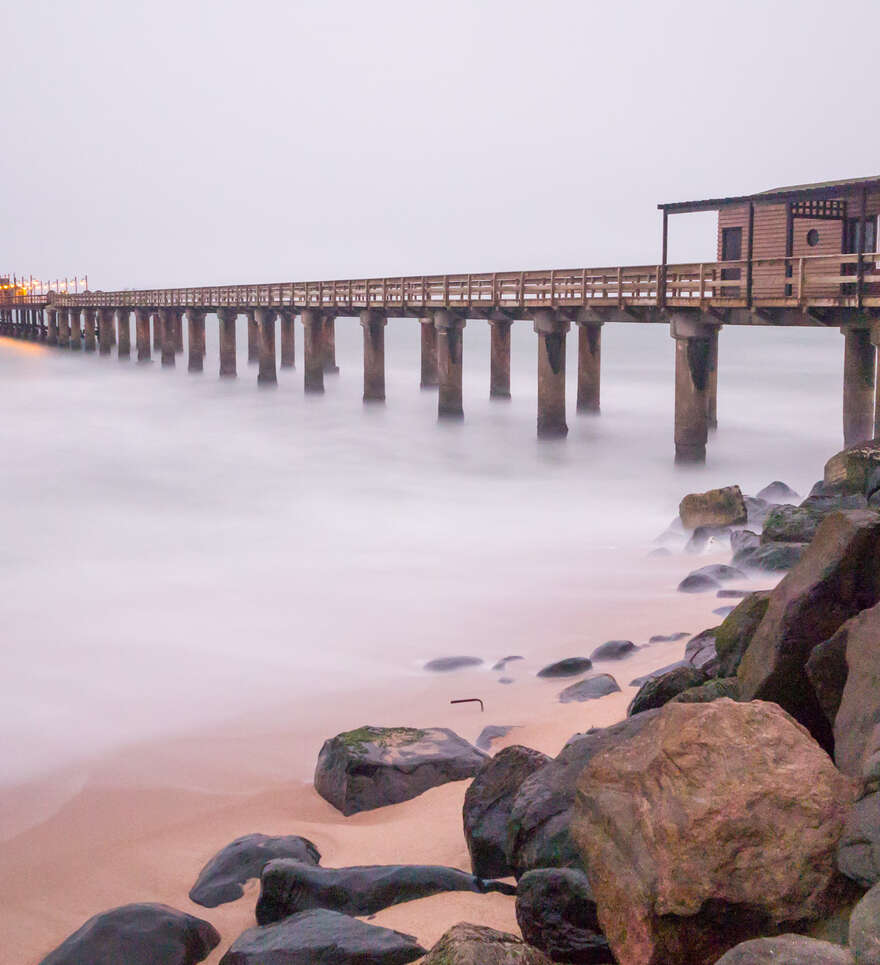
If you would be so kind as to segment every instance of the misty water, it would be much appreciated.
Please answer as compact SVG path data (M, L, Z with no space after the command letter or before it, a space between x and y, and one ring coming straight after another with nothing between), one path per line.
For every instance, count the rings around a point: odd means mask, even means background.
M672 462L673 344L665 326L606 325L603 334L603 414L598 419L574 414L576 332L568 343L569 438L541 444L535 438L535 336L526 322L513 326L512 402L489 402L487 325L471 321L464 332L464 423L437 425L435 392L419 390L418 323L391 319L386 331L387 405L362 406L361 328L354 319L337 320L338 375L327 376L324 397L305 397L301 370L280 370L278 388L258 390L239 321L238 380L218 380L216 320L209 316L206 371L189 376L183 355L174 370L1 339L0 352L3 529L0 550L3 605L0 722L6 746L0 779L8 785L152 735L184 733L277 702L325 694L333 700L371 682L410 678L431 657L463 653L493 660L509 652L537 658L568 655L565 620L554 639L537 636L523 609L564 614L571 604L598 610L616 599L636 603L646 566L668 565L670 594L683 574L681 559L662 564L646 558L654 537L668 525L684 492L737 482L751 493L778 477L805 493L841 440L842 338L837 331L725 328L720 338L719 421L706 468L680 470Z

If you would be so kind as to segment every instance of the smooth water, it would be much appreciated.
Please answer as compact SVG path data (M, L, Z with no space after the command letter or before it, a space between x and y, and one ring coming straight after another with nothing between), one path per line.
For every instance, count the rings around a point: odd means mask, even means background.
M419 390L419 325L413 320L391 320L386 331L387 405L362 406L361 327L352 319L337 320L338 376L327 375L324 397L305 397L301 371L280 370L278 388L258 390L239 321L239 379L218 380L216 322L210 317L205 374L189 376L183 356L175 370L0 339L2 474L0 729L4 736L0 781L16 781L135 740L219 721L269 701L326 693L330 698L367 682L413 673L429 657L466 652L493 659L507 652L534 654L551 649L519 620L524 606L562 613L572 601L603 607L613 598L635 597L638 575L624 561L643 558L687 491L736 482L752 492L778 477L804 492L841 442L842 339L836 331L726 328L720 338L719 422L705 469L676 470L672 463L673 345L665 326L606 325L603 334L603 416L574 414L576 334L568 338L570 436L563 442L539 443L535 437L535 336L526 322L513 326L512 402L488 401L488 325L471 321L464 332L465 423L437 425L435 392Z

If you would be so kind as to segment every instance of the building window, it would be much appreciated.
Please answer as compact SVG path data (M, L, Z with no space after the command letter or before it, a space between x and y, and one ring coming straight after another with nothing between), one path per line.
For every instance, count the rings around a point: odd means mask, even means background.
M808 246L812 247L816 247L819 242L819 233L817 229L813 228L808 231L806 238Z

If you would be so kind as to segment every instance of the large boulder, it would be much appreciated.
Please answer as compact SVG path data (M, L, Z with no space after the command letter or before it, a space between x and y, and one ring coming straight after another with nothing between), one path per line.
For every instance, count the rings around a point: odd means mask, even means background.
M877 758L880 751L880 653L880 604L858 614L841 627L839 634L845 636L846 676L838 711L834 719L834 756L839 769L853 777L866 781L877 779Z
M757 629L766 614L771 591L757 591L746 596L724 620L715 632L715 646L718 658L718 673L722 676L729 676L736 673L742 657Z
M813 648L833 635L844 622L863 609L875 605L880 594L880 515L868 510L831 513L822 523L802 559L771 592L766 614L754 634L737 670L742 698L775 701L803 723L827 749L833 744L830 728L806 673L806 664Z
M639 649L632 641L626 640L610 640L602 644L593 651L590 657L591 661L612 660L618 660L630 655Z
M853 910L849 922L849 944L858 965L880 965L880 886L875 885L862 897Z
M832 637L815 646L811 652L806 664L806 673L829 725L833 727L840 705L847 677L846 645L851 621L846 621Z
M880 793L875 792L864 796L853 805L847 814L842 835L838 846L837 859L838 868L845 875L863 887L868 888L880 881Z
M569 657L553 663L541 669L537 674L538 677L547 678L553 678L566 677L578 675L590 670L592 667L592 662L589 658L583 657Z
M503 749L486 763L469 786L466 793L463 808L464 833L470 855L473 873L481 877L503 877L512 874L507 855L507 828L513 801L524 780L551 760L547 755L527 747L513 745Z
M761 537L761 543L777 542L806 543L811 542L820 524L829 512L809 506L780 505L771 511L765 521Z
M525 944L519 937L487 927L461 922L447 931L430 951L420 965L553 965L542 952Z
M670 702L691 703L707 703L724 697L735 700L739 700L739 692L738 681L736 677L726 677L722 678L714 678L701 685L687 689L673 697Z
M518 879L528 870L552 867L582 867L580 855L570 835L571 814L577 780L592 756L602 749L615 746L640 730L655 715L656 711L633 717L607 728L593 729L573 738L555 758L523 781L514 799L509 819L507 852L510 865Z
M855 959L847 949L825 941L820 941L801 935L787 934L776 937L753 939L736 946L725 954L718 960L717 965L791 965L855 965Z
M296 914L269 926L252 928L242 934L233 944L220 961L220 965L368 965L407 965L426 954L414 937L385 928L372 925L349 916L326 910L317 909Z
M262 834L249 834L233 841L212 857L202 870L189 894L191 901L206 907L215 907L220 904L236 900L244 895L243 885L247 880L259 877L265 864L276 858L289 858L316 866L320 860L320 853L312 842L299 836L289 836L273 837Z
M748 516L745 500L739 486L735 485L705 492L686 495L680 503L679 513L682 524L689 531L701 526L723 527L747 524Z
M824 468L823 490L836 489L848 492L864 494L868 488L868 483L873 473L880 465L880 437L847 448L830 458Z
M769 542L750 549L744 549L734 555L733 562L749 570L754 570L771 573L783 572L789 570L799 562L809 544L803 543Z
M325 909L353 916L370 915L398 903L452 891L484 894L490 892L515 893L515 888L503 882L482 879L458 869L443 866L423 865L389 865L328 868L307 865L288 859L279 859L266 864L261 877L261 890L256 909L256 920L261 925L269 924L296 913L312 909Z
M416 729L407 727L387 728L366 726L356 730L343 733L325 742L319 755L314 781L317 792L346 816L414 798L430 788L449 782L473 778L489 757L447 728Z
M150 965L193 965L204 960L220 942L220 936L209 922L161 904L139 903L122 906L92 917L57 948L42 960L41 965Z
M649 679L643 683L630 704L627 713L630 718L645 711L661 707L674 697L683 692L706 683L708 679L706 672L690 665L682 665L659 676Z
M848 885L835 866L836 847L854 788L806 731L776 705L758 701L742 704L721 698L709 704L667 704L638 734L591 759L579 781L572 831L588 870L601 924L620 965L710 965L725 951L744 939L824 919L847 898Z
M516 901L516 914L519 927L526 942L546 953L553 962L586 965L597 963L610 963L614 960L598 921L595 903L586 874L575 869L564 868L560 869L540 869L528 872L519 880Z

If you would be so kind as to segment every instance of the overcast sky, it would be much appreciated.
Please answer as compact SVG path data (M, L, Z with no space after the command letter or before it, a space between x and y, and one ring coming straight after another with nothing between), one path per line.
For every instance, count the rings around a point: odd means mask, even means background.
M283 280L396 274L655 263L659 256L659 202L740 193L793 183L880 173L880 126L876 122L880 2L797 0L594 2L571 0L299 0L103 2L3 1L4 50L0 63L4 109L0 270L53 278L88 272L92 288ZM674 219L670 260L715 257L710 218L690 215Z

